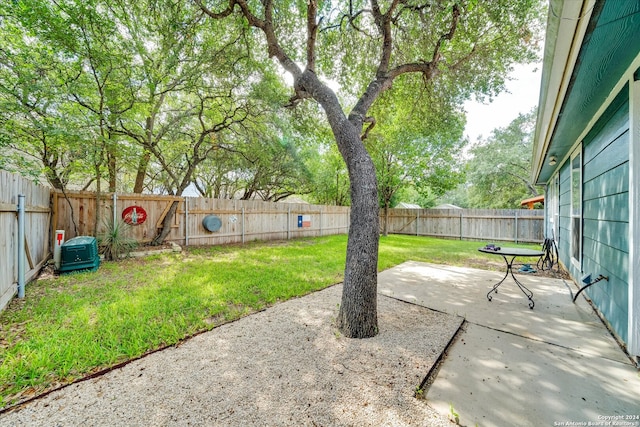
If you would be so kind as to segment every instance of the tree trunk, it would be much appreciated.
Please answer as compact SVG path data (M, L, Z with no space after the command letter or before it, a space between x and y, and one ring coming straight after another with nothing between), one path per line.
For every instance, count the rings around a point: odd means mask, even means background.
M45 175L50 185L55 189L65 191L65 183L63 177L61 177L57 170L58 157L54 155L50 160L49 155L46 151L42 153L41 160L44 166Z
M339 131L334 133L340 149L349 152L345 157L350 177L351 201L351 219L348 240L342 299L337 321L338 327L347 338L366 338L375 336L378 332L377 313L377 270L379 235L378 201L376 175L374 165L361 140L358 128L345 119Z
M95 164L96 182L96 207L95 211L94 232L93 234L96 238L98 235L98 231L100 223L101 217L101 205L100 207L101 199L101 183L100 168L100 164Z
M154 238L150 244L155 246L162 244L171 231L174 218L178 207L180 202L179 200L174 200L169 210L163 220L161 228L157 235Z
M378 334L377 310L377 272L379 237L379 207L376 172L374 164L361 139L361 135L364 114L353 114L347 119L335 93L318 79L314 72L307 70L296 81L297 88L303 88L323 107L339 150L346 164L350 180L351 210L342 298L337 320L337 325L343 335L349 338L368 338Z
M133 192L137 194L142 193L144 187L144 181L146 174L147 167L150 161L151 155L149 151L145 151L140 159L138 166Z
M179 205L182 200L174 200L171 205L166 215L163 220L161 227L157 232L151 243L153 245L158 245L162 244L171 231L173 222ZM190 184L192 176L198 163L194 161L186 171L182 180L178 185L175 194L177 196L181 196L186 188ZM204 156L201 160L204 160Z

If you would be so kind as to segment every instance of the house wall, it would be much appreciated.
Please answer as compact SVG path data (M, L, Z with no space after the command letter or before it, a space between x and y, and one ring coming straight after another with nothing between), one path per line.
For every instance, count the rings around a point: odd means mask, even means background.
M620 95L587 135L582 143L582 160L583 164L582 179L582 262L580 268L571 262L571 163L568 159L559 167L559 224L558 249L560 260L580 287L585 286L581 278L589 273L593 281L601 274L609 278L587 288L585 292L619 337L624 341L628 341L629 263L629 116L628 90L623 90Z
M562 200L563 215L561 219L563 234L558 242L562 261L570 270L575 281L582 285L583 274L591 274L593 280L600 274L609 275L609 281L599 281L586 291L597 309L640 364L640 184L640 52L637 40L640 33L639 2L604 0L592 1L592 8L580 1L560 0L555 10L550 10L539 111L534 144L533 172L534 180L549 185L562 175L563 188L555 200ZM571 241L569 209L569 171L564 163L576 154L580 149L582 194L580 265L571 263ZM547 213L547 227L551 216Z
M601 274L609 278L590 287L585 291L610 324L614 331L626 342L628 338L628 305L629 245L629 105L626 96L629 90L623 90L623 99L616 101L585 139L583 147L583 251L582 268L583 274L591 274L592 280Z

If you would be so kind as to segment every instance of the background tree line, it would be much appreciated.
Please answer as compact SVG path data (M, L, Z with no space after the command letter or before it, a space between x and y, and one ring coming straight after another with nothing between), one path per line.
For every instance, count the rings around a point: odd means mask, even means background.
M205 19L199 8L189 2L131 1L21 0L0 5L0 145L3 149L0 167L37 179L45 178L52 187L141 193L183 194L187 187L205 197L277 200L296 194L314 203L349 205L350 195L347 168L317 107L306 104L293 110L280 108L288 102L282 73L256 49L256 41L247 35L248 30ZM443 199L464 206L506 207L515 203L490 193L490 179L480 180L481 168L461 158L465 117L455 98L435 87L417 97L410 96L410 85L385 95L374 107L375 123L366 142L376 165L381 207L394 207L400 200L428 207ZM465 181L465 171L468 181L442 199L443 194ZM531 151L522 146L515 155ZM477 160L481 150L472 152ZM483 162L496 158L490 155Z
M306 194L310 191L312 178L304 161L315 148L305 136L311 129L299 128L280 107L287 101L282 95L284 82L272 63L251 54L252 42L245 29L218 25L204 18L198 7L189 2L129 1L22 0L17 2L4 2L0 8L0 141L4 149L0 167L36 178L45 177L52 187L116 191L182 194L190 184L204 196L254 198L274 201L294 193Z

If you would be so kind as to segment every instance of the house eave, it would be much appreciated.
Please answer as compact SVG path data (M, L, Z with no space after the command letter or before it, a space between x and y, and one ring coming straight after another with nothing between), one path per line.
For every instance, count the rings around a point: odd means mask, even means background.
M566 153L550 153L550 146L557 121L570 85L577 58L586 33L596 0L550 0L549 10L539 103L534 141L532 163L532 181L538 184L546 184L554 168L549 163L549 158L552 154L558 159L563 158Z

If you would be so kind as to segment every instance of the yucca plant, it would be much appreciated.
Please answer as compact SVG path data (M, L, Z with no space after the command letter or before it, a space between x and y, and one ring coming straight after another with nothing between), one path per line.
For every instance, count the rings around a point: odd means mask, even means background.
M123 221L109 222L111 221L105 221L105 232L98 236L98 242L105 259L106 260L118 260L124 256L128 256L132 250L133 250L138 246L138 242L134 239L126 235L130 226Z

